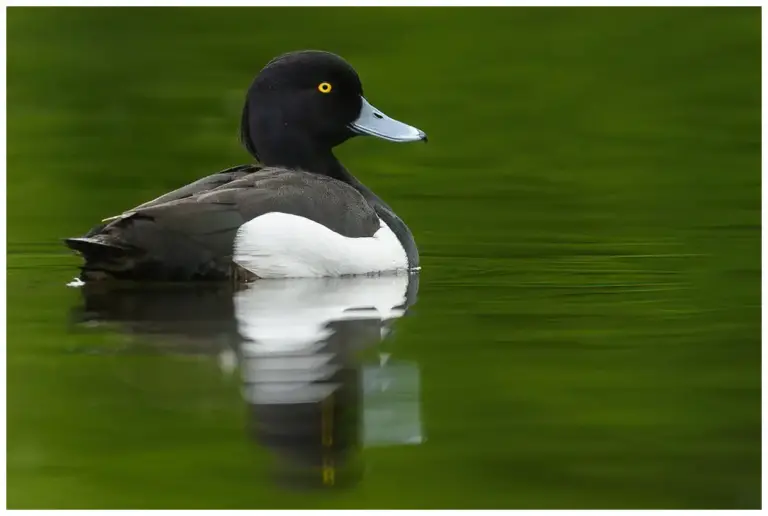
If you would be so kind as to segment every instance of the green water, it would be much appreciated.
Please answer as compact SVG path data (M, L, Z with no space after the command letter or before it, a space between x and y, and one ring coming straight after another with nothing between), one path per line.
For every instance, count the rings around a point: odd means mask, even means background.
M760 13L758 9L419 9L369 8L329 9L90 9L12 8L8 10L7 379L7 501L10 508L750 508L760 507ZM357 483L336 489L288 489L275 483L269 453L248 435L248 416L238 375L223 372L216 356L164 344L165 329L150 337L121 325L83 326L71 320L83 303L81 291L65 287L80 262L60 245L60 238L81 234L97 221L204 175L248 160L236 137L243 92L258 69L276 53L309 47L336 51L358 68L369 100L385 112L429 133L429 145L401 145L359 138L339 148L339 156L351 171L389 203L411 227L423 257L418 300L387 342L395 358L418 366L424 443L362 449L363 474ZM161 327L167 312L148 310ZM188 331L200 315L191 310Z

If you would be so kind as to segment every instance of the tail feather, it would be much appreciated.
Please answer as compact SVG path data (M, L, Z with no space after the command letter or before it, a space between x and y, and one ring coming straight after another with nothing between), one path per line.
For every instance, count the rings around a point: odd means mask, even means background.
M100 236L90 237L87 236L83 237L77 237L64 239L65 244L71 249L80 253L86 257L98 255L124 255L130 248L111 242Z
M93 237L85 236L64 239L65 244L83 257L85 262L81 269L80 279L84 281L112 278L118 278L134 265L135 250L108 240L105 235L97 235Z
M149 281L184 281L202 279L217 280L230 278L232 245L237 228L242 224L242 216L232 204L216 203L201 204L176 202L149 208L109 222L90 231L86 235L63 240L67 246L82 255L85 261L80 279L84 281L100 279L119 279Z

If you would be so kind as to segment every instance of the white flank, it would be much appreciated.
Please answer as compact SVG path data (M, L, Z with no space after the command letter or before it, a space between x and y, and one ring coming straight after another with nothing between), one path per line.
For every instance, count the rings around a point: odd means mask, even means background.
M347 275L360 275L377 272L406 270L408 265L406 253L396 236L384 222L380 220L380 228L372 237L350 238L341 235L318 223L303 217L277 212L272 212L260 216L244 224L238 231L234 245L233 261L262 278L332 277Z

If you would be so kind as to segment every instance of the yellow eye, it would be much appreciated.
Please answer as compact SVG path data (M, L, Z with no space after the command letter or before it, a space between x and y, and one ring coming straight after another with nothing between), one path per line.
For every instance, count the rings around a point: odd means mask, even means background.
M330 93L332 89L332 85L327 82L323 82L319 84L317 88L321 93L325 94Z

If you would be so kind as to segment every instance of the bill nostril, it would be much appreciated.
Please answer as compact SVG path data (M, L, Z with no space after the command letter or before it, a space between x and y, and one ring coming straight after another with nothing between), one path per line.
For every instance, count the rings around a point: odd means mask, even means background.
M379 119L383 119L383 115L382 115L379 113L374 112L373 114L375 118Z

